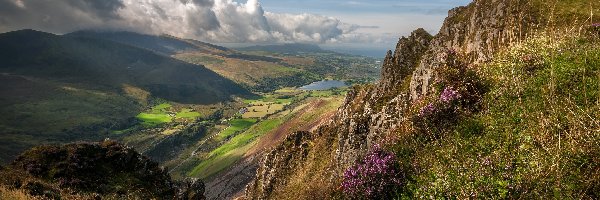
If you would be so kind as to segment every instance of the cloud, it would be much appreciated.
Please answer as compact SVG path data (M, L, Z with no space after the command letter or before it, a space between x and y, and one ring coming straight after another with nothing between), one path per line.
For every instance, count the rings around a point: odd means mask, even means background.
M229 0L53 0L0 0L0 32L28 28L58 33L65 33L82 29L96 29L125 30L156 34L168 34L182 37L198 39L213 42L290 42L333 43L342 41L349 42L353 39L363 42L369 40L376 40L375 36L355 33L360 29L368 29L379 28L375 26L363 26L345 23L335 18L311 14L272 13L264 10L258 0L249 0L245 3L240 3Z
M0 31L28 28L33 28L45 30L53 32L69 31L79 29L99 26L113 20L121 20L117 11L125 5L119 0L60 0L56 1L40 0L0 0Z

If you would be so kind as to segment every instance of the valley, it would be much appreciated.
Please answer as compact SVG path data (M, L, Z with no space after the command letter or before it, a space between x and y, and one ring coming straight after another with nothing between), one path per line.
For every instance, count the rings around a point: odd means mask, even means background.
M240 195L248 181L247 177L251 177L255 172L246 168L254 168L259 164L257 159L268 149L277 144L287 135L288 131L309 131L326 121L341 103L345 95L345 89L334 88L327 90L303 90L292 88L284 88L271 93L264 93L261 97L252 99L244 99L237 103L212 107L216 109L225 110L220 118L211 118L204 114L200 107L191 107L179 109L171 104L163 103L152 107L136 116L143 122L130 128L114 132L116 138L120 138L127 145L131 145L153 159L162 162L174 178L197 177L205 181L211 189L205 193L210 197L225 197L230 198L236 195ZM220 185L224 175L237 180L237 185ZM183 113L189 117L181 117ZM247 171L240 170L240 166Z
M62 35L56 35L29 30L0 34L0 43L5 44L0 50L7 64L0 65L3 97L0 101L3 113L15 113L2 116L2 148L6 153L1 155L4 163L11 160L23 150L36 145L89 141L117 140L159 163L176 179L195 177L205 181L212 189L205 194L214 198L239 196L255 171L259 158L268 149L279 143L290 131L309 131L325 121L337 108L345 96L346 84L374 81L378 75L377 59L336 53L322 50L317 46L310 46L310 52L293 52L295 47L283 45L281 52L233 50L197 41L165 36L155 36L126 32L91 32L83 31ZM326 78L344 80L314 88L305 86L319 84ZM235 181L224 187L221 181L225 176L234 176ZM21 45L26 40L40 40L33 46ZM29 54L10 54L15 51L40 51Z
M0 199L172 199L176 200L269 199L600 199L600 24L597 17L600 7L589 0L481 0L392 2L380 0L343 2L243 1L53 1L0 1L0 178ZM339 52L360 52L371 55L389 45L393 48L379 57L353 55Z

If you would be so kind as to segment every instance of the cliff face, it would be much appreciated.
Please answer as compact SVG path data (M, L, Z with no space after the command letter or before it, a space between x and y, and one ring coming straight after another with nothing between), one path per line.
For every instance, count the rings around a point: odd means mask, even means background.
M451 9L440 31L435 37L421 29L416 30L408 37L400 39L394 52L389 51L383 64L381 80L377 85L356 86L349 92L344 103L330 122L319 130L316 135L333 138L328 145L330 149L304 149L308 151L331 151L331 159L326 172L313 172L325 176L330 176L328 180L334 185L346 169L353 164L378 142L383 134L399 129L399 125L410 117L402 115L410 108L412 103L431 92L431 85L435 76L434 69L442 65L443 60L450 49L467 56L473 64L489 61L495 52L511 43L525 39L538 28L541 23L538 17L539 13L530 1L518 0L477 0L467 6ZM257 175L257 179L248 187L247 194L249 198L269 198L275 187L281 187L283 182L293 175L293 167L307 159L300 156L285 157L285 159L274 159L273 155L284 155L291 152L297 152L298 146L282 144L267 156ZM286 169L284 173L272 173ZM310 143L313 137L305 142ZM275 180L280 183L274 184Z
M406 85L407 80L429 46L432 36L423 29L418 29L411 33L409 37L400 39L394 54L389 51L383 64L382 73L382 78L379 84L362 88L354 88L348 95L344 104L339 109L337 114L332 121L330 126L337 135L339 148L336 151L336 158L339 173L345 169L368 150L376 141L380 135L396 128L405 118L402 114L409 104L409 96L405 87L403 90L402 85Z
M464 55L467 55L472 63L479 63L489 61L498 49L505 47L514 42L520 41L526 38L539 29L544 21L541 20L541 11L536 8L540 7L534 3L536 1L514 0L476 0L467 6L455 8L448 12L448 16L445 20L439 32L431 42L430 48L426 52L421 61L412 74L410 85L411 100L415 100L431 91L430 87L432 78L435 76L433 70L441 65L446 54L449 49L459 52Z
M297 132L287 136L281 145L265 155L258 168L254 184L249 185L247 189L248 195L255 199L264 199L269 197L271 193L275 190L277 186L286 185L286 179L281 179L279 178L291 173L298 165L305 161L308 155L308 151L310 151L310 144L313 135L309 132Z

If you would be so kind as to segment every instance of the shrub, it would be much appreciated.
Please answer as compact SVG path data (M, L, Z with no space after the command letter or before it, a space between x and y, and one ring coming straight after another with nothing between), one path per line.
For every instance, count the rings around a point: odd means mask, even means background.
M376 146L373 151L365 156L362 161L358 162L355 166L351 167L345 171L342 184L343 191L349 198L356 199L388 199L392 197L394 191L397 191L402 185L404 181L404 174L399 165L395 154L384 150L377 146Z

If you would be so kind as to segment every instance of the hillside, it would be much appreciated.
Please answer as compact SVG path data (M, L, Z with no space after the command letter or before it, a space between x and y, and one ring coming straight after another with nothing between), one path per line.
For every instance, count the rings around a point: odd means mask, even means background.
M0 67L4 73L35 77L65 82L82 84L111 89L120 88L126 83L148 91L157 97L180 102L193 103L215 103L229 99L231 95L248 95L249 93L230 81L201 66L192 65L137 48L95 39L59 36L28 30L5 33L0 36L1 52L3 62Z
M113 141L104 141L99 143L80 143L61 146L40 146L27 151L22 154L13 162L4 168L0 168L0 174L3 178L0 182L0 198L5 199L30 199L34 198L55 199L95 199L99 198L120 199L204 199L204 184L200 181L191 180L185 181L175 181L156 163L141 155L132 149L121 145Z
M6 162L23 150L34 145L75 141L85 139L102 139L109 130L124 127L135 122L134 117L157 99L162 99L179 103L212 104L232 100L232 96L253 96L250 92L244 89L239 85L201 66L186 63L142 49L97 39L65 37L31 30L24 30L0 34L0 88L0 113L1 150L8 153L2 154L0 161Z
M282 59L274 56L254 55L248 54L203 42L189 39L183 39L165 35L161 36L148 35L131 32L82 31L77 31L64 36L78 38L88 38L106 40L126 45L150 50L157 53L175 58L188 63L206 66L209 69L242 85L247 89L259 92L271 92L282 87L298 87L319 79L319 75L302 70L284 63Z
M211 54L222 54L230 51L226 48L206 43L188 41L170 36L166 35L161 36L147 35L132 32L116 31L118 32L98 31L77 31L64 35L70 37L74 37L91 38L107 40L132 46L138 47L156 52L168 56L174 55L180 52L191 51L198 51Z
M421 29L414 31L410 36L401 38L395 50L388 53L384 62L380 83L354 87L348 94L345 101L330 121L315 131L290 133L282 144L274 148L262 158L255 180L247 188L246 199L361 199L466 198L518 199L523 198L594 199L599 197L600 179L598 160L600 93L600 30L590 14L600 13L600 8L592 6L592 2L583 0L563 1L476 0L467 6L451 10L438 34L433 36Z

